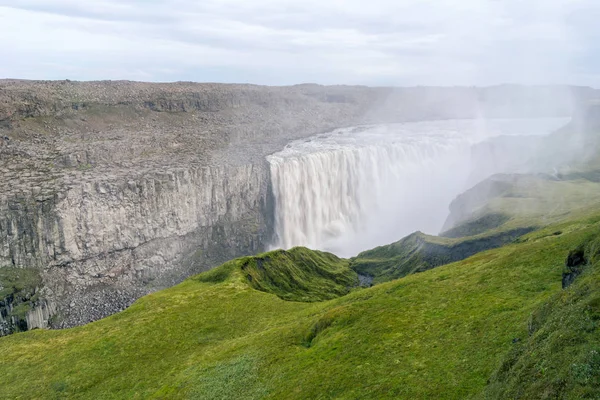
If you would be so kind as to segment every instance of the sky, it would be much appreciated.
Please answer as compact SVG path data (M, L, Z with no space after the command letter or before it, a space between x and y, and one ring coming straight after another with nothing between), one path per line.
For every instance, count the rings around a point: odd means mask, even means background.
M45 79L232 82L278 85L304 83L408 86L423 85L488 85L506 83L548 84L555 83L600 86L600 3L596 0L230 0L0 0L0 78Z

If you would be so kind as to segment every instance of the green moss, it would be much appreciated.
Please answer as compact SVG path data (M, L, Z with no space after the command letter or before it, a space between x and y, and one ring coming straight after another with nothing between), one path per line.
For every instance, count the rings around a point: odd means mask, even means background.
M329 253L314 251L304 248L298 247L288 251L278 250L257 256L244 259L241 263L241 269L250 285L255 289L274 294L283 299L297 301L323 301L347 294L351 288L358 286L358 278L356 273L349 268L349 262Z
M36 289L41 287L42 281L38 270L34 269L15 268L9 267L2 267L0 271L0 301L4 301L9 297L19 301L23 301L30 302L38 300L38 296L36 293Z
M0 291L3 295L12 294L26 290L30 290L40 286L41 282L41 278L38 270L34 269L3 267L0 270L0 286L4 288Z
M285 300L310 302L327 300L347 294L350 290L358 285L358 278L356 273L349 268L349 262L329 253L314 251L299 247L288 251L278 250L251 257L245 257L228 262L217 268L199 275L196 279L202 282L218 283L233 279L239 279L257 290L274 294Z
M0 294L0 311L10 323L9 332L15 332L25 329L26 325L25 319L27 314L34 306L39 299L38 288L40 288L42 283L39 271L35 269L29 269L5 267L0 268Z
M16 317L19 319L24 319L29 311L33 308L31 302L26 302L24 303L19 303L14 307L12 311L9 315L12 316Z
M79 164L77 168L78 170L83 171L89 170L93 168L93 166L92 165L88 163L89 164Z

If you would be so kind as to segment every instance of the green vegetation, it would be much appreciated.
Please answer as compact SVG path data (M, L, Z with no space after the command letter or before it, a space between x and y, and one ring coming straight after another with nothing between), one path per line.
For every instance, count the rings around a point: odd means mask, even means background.
M93 168L94 167L90 164L89 163L85 164L79 164L77 168L79 169L77 170L84 171L89 170Z
M37 269L19 269L8 267L2 267L0 270L0 312L4 319L11 322L7 328L9 332L2 332L6 333L22 331L27 329L27 324L25 319L27 312L32 309L34 304L38 299L39 295L37 291L41 286L41 278Z
M569 252L600 232L600 218L595 214L529 233L523 240L472 256L466 260L365 289L356 289L345 296L322 302L282 301L278 284L284 283L301 298L317 296L317 291L307 295L307 282L318 282L328 292L325 279L349 278L346 262L325 254L301 249L238 259L186 281L176 287L144 297L122 313L82 327L61 331L31 331L0 339L0 398L190 398L207 399L230 398L250 399L361 398L460 399L499 392L496 377L486 390L487 381L515 347L513 340L520 337L525 347L532 313L561 294L561 279L564 261ZM562 362L584 366L573 368L584 381L596 365L593 353L565 354ZM588 286L590 293L597 292L596 280L584 274L567 292ZM296 275L299 260L314 265L312 274ZM329 268L324 265L330 259L336 266Z
M490 213L472 221L468 221L439 235L441 236L451 238L457 238L478 235L498 227L510 220L510 216L500 213Z
M297 247L288 251L279 250L253 257L248 257L233 261L241 270L252 287L268 293L272 293L285 300L310 302L327 300L344 295L359 284L357 274L349 268L349 261L341 259L332 254ZM217 270L214 274L221 274Z
M0 270L0 300L11 295L17 295L23 292L31 292L41 285L41 278L37 269L18 269L10 267L2 267Z
M460 239L454 239L425 235L419 231L395 243L364 252L351 260L351 268L361 274L373 277L373 283L380 283L403 277L413 273L422 272L443 265L462 260L479 252L500 247L533 230L533 228L522 228L504 232L490 232L486 234Z
M486 399L531 398L597 399L600 394L600 316L600 265L599 260L600 232L596 232L592 237L587 239L575 250L584 249L585 259L589 264L586 271L572 287L555 295L547 302L533 312L528 323L528 335L526 340L517 342L494 375L485 393Z
M455 237L490 232L498 232L527 227L542 226L559 222L578 214L584 215L595 209L600 202L600 183L585 179L568 180L566 176L561 179L544 175L500 175L483 182L477 185L460 196L451 207L457 215L454 227L442 235ZM462 209L473 210L467 213Z

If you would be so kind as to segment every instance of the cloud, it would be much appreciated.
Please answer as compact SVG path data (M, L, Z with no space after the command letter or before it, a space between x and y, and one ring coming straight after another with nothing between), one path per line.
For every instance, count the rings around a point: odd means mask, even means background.
M0 76L39 79L127 79L161 81L179 80L248 82L266 84L291 84L305 82L383 85L453 84L540 83L570 83L596 85L600 80L596 72L599 62L595 55L600 31L596 23L600 8L591 0L412 0L373 0L369 2L354 0L205 0L201 2L154 0L104 0L89 2L66 0L0 0L0 43L4 56L0 68Z

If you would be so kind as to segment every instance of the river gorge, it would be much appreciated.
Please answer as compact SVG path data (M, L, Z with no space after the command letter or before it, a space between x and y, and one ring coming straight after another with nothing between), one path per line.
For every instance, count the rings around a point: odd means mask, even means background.
M286 87L176 83L152 84L129 82L38 82L4 81L0 83L0 269L20 282L6 280L4 289L10 292L0 312L7 327L69 327L93 321L125 308L141 296L172 285L233 258L279 247L306 246L350 257L365 249L389 243L417 230L435 234L442 230L452 198L492 173L515 169L531 149L487 141L514 136L532 138L556 130L569 120L576 103L592 95L583 89L555 87L429 88L381 88L305 85ZM29 271L32 278L24 282L20 271Z

